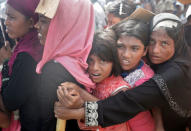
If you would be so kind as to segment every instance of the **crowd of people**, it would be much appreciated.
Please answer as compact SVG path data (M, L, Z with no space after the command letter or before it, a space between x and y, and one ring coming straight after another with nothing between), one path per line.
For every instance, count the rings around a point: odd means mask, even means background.
M191 39L190 35L191 31L191 2L186 4L181 0L179 1L173 0L68 0L6 0L5 13L1 19L0 48L0 63L1 67L0 80L0 127L2 131L56 131L62 125L60 130L65 131L91 130L92 131L191 131L191 48Z

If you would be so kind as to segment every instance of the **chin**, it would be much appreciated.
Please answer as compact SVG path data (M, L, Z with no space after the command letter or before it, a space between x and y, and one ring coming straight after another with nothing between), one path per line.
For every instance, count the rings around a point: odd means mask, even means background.
M164 62L156 61L151 61L153 65L154 64L160 64Z

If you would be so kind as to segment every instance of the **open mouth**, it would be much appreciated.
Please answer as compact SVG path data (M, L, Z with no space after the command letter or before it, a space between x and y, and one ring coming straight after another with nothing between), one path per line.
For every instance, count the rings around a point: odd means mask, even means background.
M131 63L127 60L123 59L122 61L121 59L122 64L127 65L129 65Z
M96 73L91 73L91 76L94 77L99 77L101 75Z

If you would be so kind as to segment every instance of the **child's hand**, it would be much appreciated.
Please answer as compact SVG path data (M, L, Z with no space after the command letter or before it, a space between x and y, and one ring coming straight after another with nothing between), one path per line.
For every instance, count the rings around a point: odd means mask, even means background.
M81 108L83 106L84 102L84 101L81 97L79 93L79 92L72 88L68 87L59 86L59 89L57 90L57 94L59 101L64 107L73 109L77 108Z
M10 45L8 41L6 41L5 46L3 46L0 50L1 55L4 60L9 59L10 58L12 53Z
M83 108L77 109L70 109L63 106L60 102L56 102L54 106L55 117L61 119L66 120L75 119L79 120L77 119L84 119L84 110Z

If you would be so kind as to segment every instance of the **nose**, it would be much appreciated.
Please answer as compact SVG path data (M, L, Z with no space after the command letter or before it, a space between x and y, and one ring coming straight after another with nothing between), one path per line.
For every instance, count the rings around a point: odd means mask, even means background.
M93 68L91 68L95 71L99 70L99 65L96 61L93 65Z
M155 44L150 47L151 52L155 54L161 53L160 52L160 47L158 43Z
M39 29L39 22L37 22L34 26L38 31Z
M131 56L130 52L127 48L122 54L123 57L126 58L130 58Z
M8 26L9 22L7 15L6 18L4 22L5 25Z

